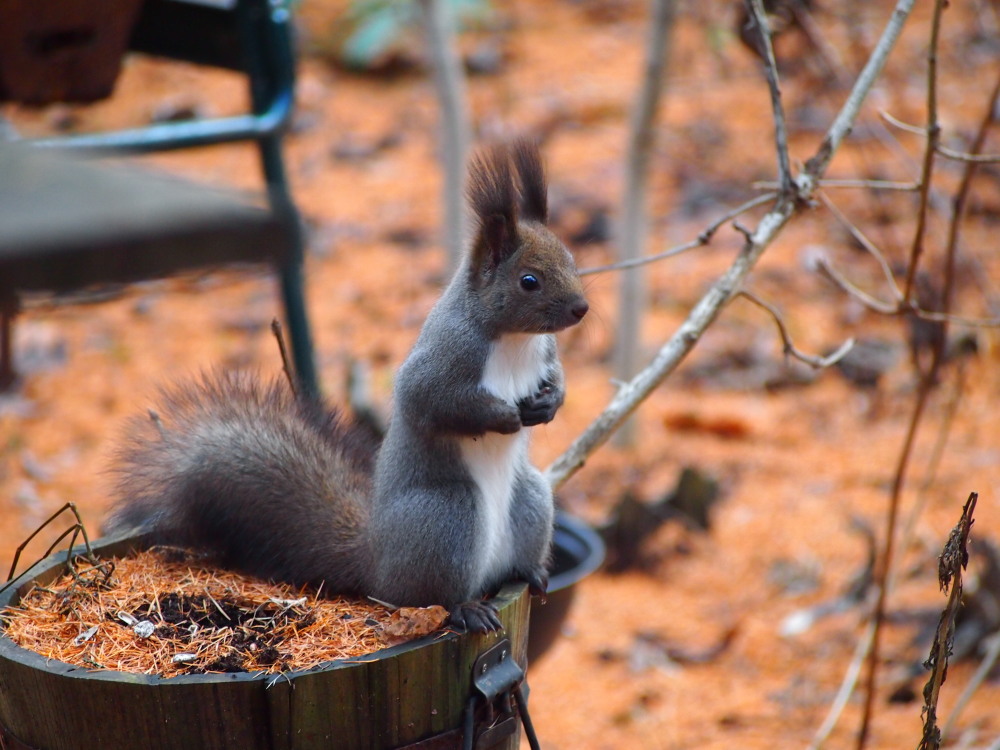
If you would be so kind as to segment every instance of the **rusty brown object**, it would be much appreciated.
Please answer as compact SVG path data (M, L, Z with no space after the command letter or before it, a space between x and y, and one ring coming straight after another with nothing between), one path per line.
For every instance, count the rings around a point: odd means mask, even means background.
M142 0L105 0L98 13L93 3L83 0L62 0L52 3L39 3L32 0L8 0L0 6L0 100L12 100L36 106L56 102L90 102L106 98L112 93Z

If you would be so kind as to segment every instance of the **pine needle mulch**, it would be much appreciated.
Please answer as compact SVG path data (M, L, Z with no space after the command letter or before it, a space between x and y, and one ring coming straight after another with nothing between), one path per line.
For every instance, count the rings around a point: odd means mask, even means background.
M113 559L114 571L110 578L66 574L48 587L36 587L0 616L6 635L15 643L44 657L82 667L171 677L184 674L235 672L277 673L312 668L329 661L364 656L391 645L429 634L442 626L448 614L442 607L390 609L374 602L354 599L317 597L316 592L287 585L262 582L212 567L182 550L155 548L127 557Z

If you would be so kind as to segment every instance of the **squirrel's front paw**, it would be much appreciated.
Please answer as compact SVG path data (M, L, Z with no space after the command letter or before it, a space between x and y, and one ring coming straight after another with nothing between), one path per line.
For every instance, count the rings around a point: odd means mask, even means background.
M511 414L506 414L493 425L493 431L502 434L513 434L519 431L524 424L521 415L511 410Z
M533 426L550 422L554 417L563 400L562 394L549 384L544 384L538 391L518 402L522 426Z
M502 631L503 627L493 603L485 601L470 601L456 606L450 612L449 624L457 630L480 633Z

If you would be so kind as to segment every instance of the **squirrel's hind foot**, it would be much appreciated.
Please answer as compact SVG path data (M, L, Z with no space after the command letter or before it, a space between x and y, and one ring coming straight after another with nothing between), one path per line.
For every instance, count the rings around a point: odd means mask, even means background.
M547 572L543 569L538 569L523 576L523 580L528 584L530 596L539 597L543 603L545 602L549 583Z
M486 601L470 601L455 606L450 612L449 625L457 630L474 633L481 633L502 631L504 627L493 604Z

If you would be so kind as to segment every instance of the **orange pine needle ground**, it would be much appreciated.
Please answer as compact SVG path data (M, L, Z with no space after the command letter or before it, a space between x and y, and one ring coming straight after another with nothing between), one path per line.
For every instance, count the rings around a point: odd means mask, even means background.
M114 574L105 586L94 575L76 579L68 573L48 587L36 587L1 616L6 634L15 644L52 659L89 668L172 677L183 674L238 671L274 673L308 669L333 660L363 656L400 642L425 635L441 627L448 613L442 608L392 610L374 602L340 598L318 598L315 592L284 584L267 583L213 568L180 550L156 548L129 557L114 559Z

